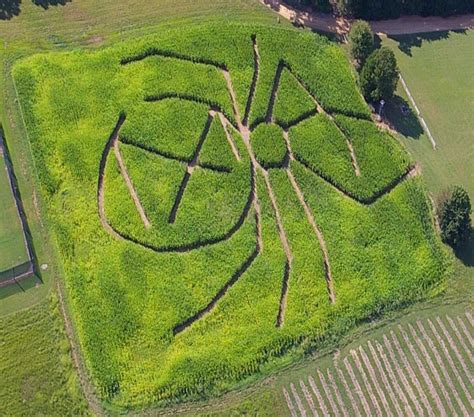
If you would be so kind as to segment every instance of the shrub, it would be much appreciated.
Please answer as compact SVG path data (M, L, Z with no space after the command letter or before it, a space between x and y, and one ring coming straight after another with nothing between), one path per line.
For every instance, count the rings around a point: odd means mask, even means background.
M374 48L374 35L370 26L367 22L361 20L357 20L352 26L349 35L349 47L352 58L357 62L360 67L363 65L367 58L372 52Z
M387 47L383 47L371 53L362 69L360 82L362 91L366 99L370 101L378 101L382 99L390 99L395 91L398 80L398 69L396 59L394 53Z
M469 237L471 229L471 221L470 217L471 209L471 203L468 193L462 188L457 186L443 195L440 202L439 217L441 232L441 236L444 242L458 249Z

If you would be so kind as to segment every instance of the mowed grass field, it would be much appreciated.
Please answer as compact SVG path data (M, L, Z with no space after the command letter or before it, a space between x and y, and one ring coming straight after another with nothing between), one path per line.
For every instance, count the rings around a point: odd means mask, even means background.
M50 416L78 416L87 414L85 401L78 382L78 377L72 364L69 352L70 346L63 329L63 324L59 317L58 302L54 297L45 299L33 308L0 318L0 377L1 381L0 396L0 416L35 416L39 415Z
M0 273L24 262L26 262L28 258L17 208L13 196L9 181L5 163L5 156L0 149Z
M434 151L427 137L416 123L409 126L400 114L393 114L404 135L403 143L421 163L425 179L430 189L435 195L453 184L463 186L474 201L474 142L473 138L474 122L472 115L474 107L474 78L471 73L474 66L474 30L463 32L444 32L432 34L403 36L383 39L383 44L390 47L395 52L400 70L439 148ZM399 86L398 92L404 96L403 89Z

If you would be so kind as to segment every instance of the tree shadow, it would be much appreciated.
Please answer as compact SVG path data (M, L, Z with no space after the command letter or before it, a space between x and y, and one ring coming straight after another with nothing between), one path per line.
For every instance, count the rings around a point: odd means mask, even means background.
M0 0L0 20L8 20L15 16L18 16L20 13L20 8L21 0Z
M403 136L418 140L424 132L422 127L415 113L408 102L402 97L397 95L390 99L385 106L383 116L387 123L395 130L403 135Z
M465 266L470 267L474 267L474 228L471 228L470 235L467 241L461 247L454 250L456 256Z
M422 33L418 34L402 35L388 35L389 38L395 40L398 44L399 50L409 56L412 56L412 49L421 47L424 42L431 42L449 38L451 32L463 34L467 34L467 29L454 29L456 30L434 32Z
M33 3L38 6L42 7L43 9L47 9L51 6L59 6L59 5L63 6L72 1L73 0L33 0Z

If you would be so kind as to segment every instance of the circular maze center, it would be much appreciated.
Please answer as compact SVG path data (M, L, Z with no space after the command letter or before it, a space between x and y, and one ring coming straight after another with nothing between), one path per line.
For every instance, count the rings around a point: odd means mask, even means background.
M281 168L286 165L288 152L286 142L283 135L283 129L278 125L271 123L262 123L253 130L251 134L251 143L256 159L265 169L276 168Z

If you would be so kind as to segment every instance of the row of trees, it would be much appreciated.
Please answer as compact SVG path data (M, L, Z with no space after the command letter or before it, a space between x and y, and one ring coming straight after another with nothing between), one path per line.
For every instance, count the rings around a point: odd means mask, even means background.
M305 6L309 6L320 12L329 12L333 10L341 15L370 20L377 20L397 18L402 15L441 16L446 16L458 14L474 13L474 0L337 0L333 1L327 0L287 0L288 3L297 7Z
M433 15L440 16L446 16L458 14L474 13L474 0L374 0L336 0L336 7L341 14L369 20L376 20L397 18L403 15L416 15L429 16Z

